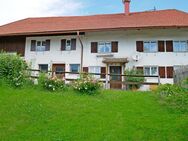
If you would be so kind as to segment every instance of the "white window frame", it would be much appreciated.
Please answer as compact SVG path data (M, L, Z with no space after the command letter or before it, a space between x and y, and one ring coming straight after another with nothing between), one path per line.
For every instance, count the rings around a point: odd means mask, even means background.
M42 52L46 51L46 41L36 41L36 52ZM40 43L40 45L37 44ZM43 44L44 42L44 46Z
M158 42L153 40L149 41L144 41L144 46L143 44L144 48L143 46L144 49L144 52L149 53L154 53L158 52ZM155 50L152 50L152 43L156 43L156 47ZM149 44L148 50L146 50L146 43Z
M38 64L39 70L42 71L40 67L40 66L45 65L47 66L47 70L43 71L46 72L48 72L49 65L47 64Z
M174 52L188 52L188 41L187 40L175 40L173 41L173 50ZM181 50L184 49L184 47L182 42L186 43L186 49L185 50ZM179 43L178 47L175 47L175 45L177 45L177 43ZM179 47L179 48L178 47ZM177 48L178 48L178 49Z
M112 46L111 42L107 41L103 41L105 42L98 42L98 53L102 53L105 54L113 52L112 51ZM110 47L107 46L107 44L110 44ZM108 50L105 48L109 48L109 51L105 51ZM105 44L103 46L103 48L101 44ZM104 49L101 49L102 48ZM102 51L101 52L101 50L102 50Z
M65 50L67 51L71 51L71 39L67 39L66 41L66 45ZM70 41L70 45L68 45L69 43L68 42Z
M99 66L89 66L89 73L101 73L101 67ZM94 75L95 78L100 79L101 76L99 75Z
M144 66L144 75L155 76L159 75L159 71L158 66ZM156 68L157 70L156 74L152 74L152 68ZM147 74L145 69L148 68L149 68L149 74Z
M71 64L69 65L70 67L70 72L74 72L71 70L71 66L73 65L77 65L78 67L78 71L74 73L79 73L80 71L80 64Z

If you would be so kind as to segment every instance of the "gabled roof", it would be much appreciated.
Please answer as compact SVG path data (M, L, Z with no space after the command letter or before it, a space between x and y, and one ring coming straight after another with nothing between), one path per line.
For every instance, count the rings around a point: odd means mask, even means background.
M165 28L184 27L188 27L188 13L176 10L161 10L157 11L152 11L140 12L130 13L130 15L125 15L124 13L116 14L93 15L91 16L78 16L56 17L49 17L33 18L29 18L18 21L1 26L0 27L0 36L23 35L49 34L60 33L72 32L79 31L83 32L93 30L102 30L115 29L150 28L160 28L167 27Z

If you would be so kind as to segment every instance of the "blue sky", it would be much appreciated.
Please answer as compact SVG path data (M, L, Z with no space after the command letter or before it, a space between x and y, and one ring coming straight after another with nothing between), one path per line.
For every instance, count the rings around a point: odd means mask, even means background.
M123 7L122 0L29 0L31 1L25 0L0 0L1 3L0 8L0 25L1 25L18 20L30 17L40 17L55 16L86 15L100 14L113 13L121 13L124 11ZM188 12L188 0L131 0L131 10L132 12L143 11L152 10L155 6L157 10L166 9L177 9Z
M188 0L132 0L131 3L131 11L144 11L154 9L155 6L157 10L166 9L177 9L182 10L188 12ZM119 13L123 11L123 8L121 0L81 0L87 4L87 6L83 11L83 13L93 14L98 13L98 14L107 13Z

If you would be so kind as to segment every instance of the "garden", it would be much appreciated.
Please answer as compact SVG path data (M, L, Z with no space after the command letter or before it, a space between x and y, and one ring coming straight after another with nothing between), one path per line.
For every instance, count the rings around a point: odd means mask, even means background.
M67 85L64 81L55 77L51 78L43 74L40 75L38 85L34 85L33 82L29 79L27 70L28 66L19 56L2 53L0 55L0 136L0 140L15 141L38 141L43 140L48 141L97 141L101 140L112 141L136 140L140 141L147 140L162 141L166 140L173 141L183 141L188 139L188 93L187 89L177 85L172 85L168 84L159 86L157 90L145 92L134 91L103 90L101 83L89 75L81 75L79 79ZM188 79L184 79L183 83L188 85Z

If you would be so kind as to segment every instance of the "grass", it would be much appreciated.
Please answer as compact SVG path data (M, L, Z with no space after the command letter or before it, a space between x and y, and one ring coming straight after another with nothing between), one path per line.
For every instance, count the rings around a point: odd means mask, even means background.
M54 93L46 92L36 88L24 88L20 90L9 88L4 86L0 86L0 140L3 141L130 141L188 141L188 115L175 111L170 110L160 105L152 94L148 92L134 92L112 91L104 91L100 94L92 96L82 95L77 94L73 91Z

